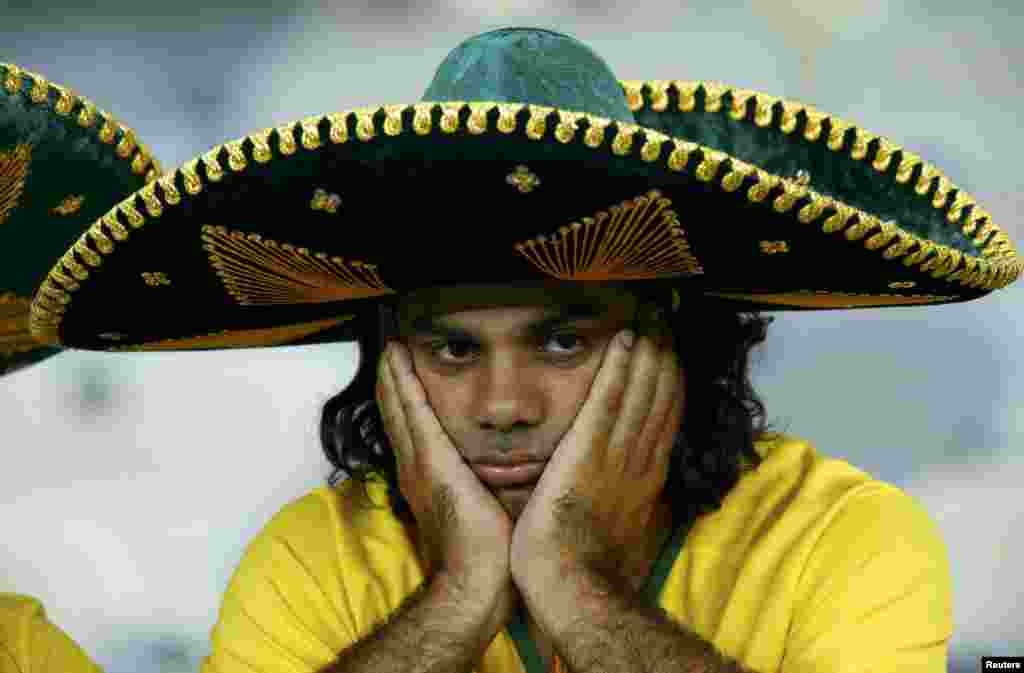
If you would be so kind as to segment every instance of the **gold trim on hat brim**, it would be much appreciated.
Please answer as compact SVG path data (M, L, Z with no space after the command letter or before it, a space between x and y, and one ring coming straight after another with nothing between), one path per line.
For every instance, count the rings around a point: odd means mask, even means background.
M949 246L919 237L892 222L880 222L877 217L837 200L816 194L798 180L775 175L719 151L649 129L581 113L534 105L487 102L451 102L380 106L307 118L218 146L129 196L91 226L53 268L32 305L31 330L38 338L58 338L61 319L80 283L89 279L88 267L101 267L104 257L114 254L134 231L159 218L166 208L179 204L182 198L173 181L179 175L189 195L201 193L204 180L220 181L226 169L240 174L249 165L241 147L246 139L253 145L252 160L264 164L275 158L269 140L276 133L279 155L286 156L305 150L312 151L328 143L371 142L381 133L391 136L413 132L422 136L432 132L432 113L440 110L439 131L453 138L463 123L461 114L467 111L466 130L473 134L519 132L536 141L551 133L559 143L581 143L595 151L604 151L607 130L615 129L606 146L619 157L630 154L637 132L644 136L640 160L676 172L685 172L692 158L699 157L692 169L697 178L729 192L737 191L747 177L756 181L746 190L746 198L782 214L793 211L797 202L806 202L796 214L801 223L819 227L825 233L874 251L888 259L901 256L903 265L965 287L988 290L1000 289L1018 278L1024 266L1006 235L978 208L973 208L970 219L977 228L976 242L984 243L980 258L970 257ZM727 90L700 83L684 85L687 92L697 86L716 93ZM518 113L525 110L530 116L524 125L519 122ZM497 109L499 117L492 128L488 114ZM791 115L782 114L782 131L787 129ZM406 127L402 116L411 112L413 122ZM577 133L581 120L590 126L584 133ZM824 115L811 116L810 108L802 108L811 119L820 120ZM228 154L227 166L221 164L220 152ZM929 168L931 179L941 179L936 171ZM327 134L321 134L320 123L327 123ZM889 297L879 305L898 304ZM762 117L755 115L755 123L763 124ZM898 238L900 244L886 245ZM355 132L349 133L350 120Z
M150 183L162 173L162 168L148 147L139 140L132 129L116 120L112 115L100 109L89 99L74 92L71 88L51 82L42 76L13 64L0 62L0 84L9 95L20 93L36 105L47 105L60 117L74 117L81 128L94 128L98 138L103 144L111 145L117 142L115 152L118 157L130 162L133 173L144 177L145 182ZM23 77L30 79L30 84L25 84Z
M49 345L56 345L56 341L52 340L45 343L33 336L30 330L30 300L9 292L0 294L0 356L6 356L29 351Z
M880 307L896 305L917 305L949 301L955 297L949 296L919 295L873 295L836 292L818 292L808 291L804 293L739 294L735 293L706 292L706 296L770 305L826 309L869 307L873 306Z
M801 135L806 142L818 142L827 121L829 130L826 146L834 152L843 152L848 136L853 135L848 151L851 158L860 161L872 154L871 165L879 173L887 172L896 153L902 156L894 178L897 183L906 184L912 179L915 168L920 167L914 187L916 195L930 202L935 209L944 209L951 193L957 192L945 219L954 226L962 221L961 232L982 248L983 255L1014 251L1009 239L999 236L1002 232L991 220L990 214L979 206L972 196L959 188L937 167L886 138L833 115L823 113L808 105L746 89L741 89L718 82L672 80L631 80L621 82L630 108L634 112L643 109L647 102L642 94L646 90L650 99L650 109L660 113L668 110L669 92L676 93L679 112L696 111L698 90L704 93L706 111L717 111L722 108L724 96L730 96L731 104L728 114L733 119L780 131L788 135L795 132L799 113L804 114L808 120ZM752 102L753 113L748 113L748 105ZM872 143L877 143L877 149L871 152ZM935 192L929 197L934 184ZM968 208L971 213L963 217Z
M354 314L350 314L316 321L298 324L265 328L234 330L226 330L207 335L174 339L169 339L110 349L118 351L150 351L262 347L284 345L337 326L354 318Z

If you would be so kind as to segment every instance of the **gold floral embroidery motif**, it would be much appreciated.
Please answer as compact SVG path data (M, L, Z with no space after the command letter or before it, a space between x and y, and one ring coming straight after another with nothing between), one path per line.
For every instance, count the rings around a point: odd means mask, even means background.
M148 286L157 287L162 285L167 286L171 285L171 283L164 272L142 272L141 275Z
M0 224L4 223L16 206L24 188L29 169L29 165L31 158L31 147L26 144L19 144L10 152L0 152Z
M670 200L655 189L646 194L595 214L561 228L551 236L539 236L515 245L516 250L541 271L553 277L566 280L607 280L661 278L702 274L703 270L691 251Z
M337 194L329 193L319 188L315 190L314 195L310 203L310 207L314 210L321 210L333 214L337 213L338 208L341 203L341 199Z
M912 288L916 286L916 281L903 281L901 282L892 282L888 284L888 287L892 289L907 289Z
M393 294L393 290L385 285L378 275L376 265L336 257L264 238L257 234L251 234L205 225L202 229L202 239L211 265L223 282L228 293L241 305L264 305L306 303L324 303Z
M787 241L760 241L760 249L763 254L768 254L768 255L780 253L789 253L789 247Z
M528 167L524 165L518 165L513 172L506 177L506 182L511 185L516 186L521 193L528 193L541 184L540 179L530 171Z
M85 200L85 195L81 195L77 196L68 196L50 211L54 214L65 216L73 214L79 211Z

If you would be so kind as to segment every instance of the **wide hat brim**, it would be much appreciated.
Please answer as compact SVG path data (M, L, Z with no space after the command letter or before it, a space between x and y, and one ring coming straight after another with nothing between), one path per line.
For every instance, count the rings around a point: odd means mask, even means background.
M375 303L422 287L557 280L570 282L621 281L661 285L673 292L676 307L695 297L732 310L799 310L944 304L975 299L1014 281L1023 268L1011 241L974 200L922 158L862 128L797 103L715 83L653 81L620 83L636 120L635 125L573 110L505 102L426 102L361 109L304 119L218 146L130 196L97 221L55 265L32 307L32 331L71 347L106 350L202 349L326 342L356 338Z
M60 352L52 339L33 337L29 327L30 303L41 283L47 278L55 257L72 245L96 220L123 199L156 178L160 170L148 149L139 142L133 131L68 88L13 65L0 63L0 229L4 252L0 266L0 377Z

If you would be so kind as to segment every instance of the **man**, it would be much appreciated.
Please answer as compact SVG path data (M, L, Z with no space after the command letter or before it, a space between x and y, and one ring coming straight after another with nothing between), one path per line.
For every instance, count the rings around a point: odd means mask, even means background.
M157 177L159 166L132 131L71 90L12 64L0 64L0 228L7 233L4 259L0 267L0 378L59 353L52 340L33 338L29 328L29 303L53 262L86 228L118 201ZM0 673L99 671L84 651L56 625L48 620L42 603L32 596L0 591Z
M55 268L32 308L32 332L74 347L125 350L228 348L357 339L362 350L358 375L324 410L321 433L330 462L353 478L321 488L285 506L251 542L225 594L204 673L263 671L682 671L944 671L952 625L948 558L929 515L902 492L793 438L768 432L746 370L750 349L766 337L760 311L950 303L980 297L1017 279L1022 269L1016 250L986 212L916 155L813 108L717 84L661 81L619 83L601 59L574 38L538 29L506 29L471 38L448 56L420 103L329 114L258 132L211 150L110 211ZM100 271L74 288L62 280L80 257ZM99 246L125 223L133 227L115 247Z

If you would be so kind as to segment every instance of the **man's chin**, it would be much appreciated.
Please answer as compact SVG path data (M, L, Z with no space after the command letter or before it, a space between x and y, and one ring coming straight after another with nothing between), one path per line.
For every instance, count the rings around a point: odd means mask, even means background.
M536 483L532 483L527 485L515 487L492 487L490 490L513 518L518 518L533 492Z

